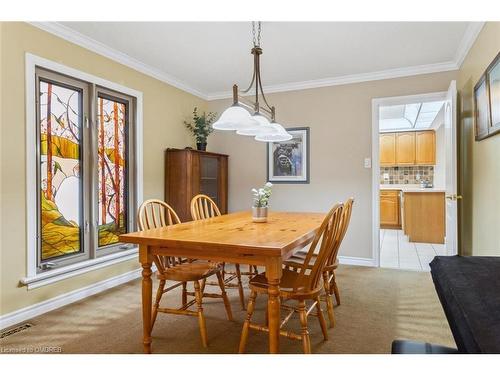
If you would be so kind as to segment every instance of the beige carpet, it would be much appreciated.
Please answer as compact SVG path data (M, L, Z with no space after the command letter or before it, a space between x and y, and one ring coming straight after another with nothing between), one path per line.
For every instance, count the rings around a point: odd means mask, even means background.
M342 266L338 271L337 276L343 304L335 308L337 326L329 331L329 341L323 341L317 318L310 316L309 321L313 353L389 353L392 340L399 338L419 340L455 347L448 325L434 289L429 273L348 266ZM140 281L137 280L30 320L33 327L0 340L1 349L13 348L54 346L61 347L63 353L142 353L142 332L140 294ZM221 300L206 299L205 309L209 339L209 349L201 347L196 317L159 314L153 333L153 353L236 353L244 315L239 306L236 289L229 289L235 322L226 321ZM267 335L251 330L247 347L248 353L264 353L267 349ZM301 353L302 347L300 342L281 338L281 353ZM266 297L259 297L254 319L262 321ZM164 302L171 303L180 301L179 292L175 290ZM288 325L297 330L298 318L294 318Z

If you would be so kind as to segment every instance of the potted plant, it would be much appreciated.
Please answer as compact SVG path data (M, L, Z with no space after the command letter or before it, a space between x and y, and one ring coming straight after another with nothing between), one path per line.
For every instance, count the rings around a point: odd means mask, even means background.
M192 133L196 140L197 150L206 151L207 141L208 136L213 132L212 124L216 117L216 113L210 112L208 114L204 113L198 116L197 107L195 107L193 111L193 123L184 121L186 128Z
M269 197L271 196L272 190L272 184L268 181L264 186L258 189L253 188L252 191L254 196L253 201L252 214L252 218L253 222L267 222L268 210Z

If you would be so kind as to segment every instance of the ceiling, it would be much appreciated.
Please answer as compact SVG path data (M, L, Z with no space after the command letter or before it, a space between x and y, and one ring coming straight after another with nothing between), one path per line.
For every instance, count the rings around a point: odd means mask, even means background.
M263 22L262 27L262 43L263 53L261 65L263 84L269 92L330 85L457 69L481 28L483 23L452 22ZM60 23L34 23L34 25L135 68L180 88L207 99L228 97L234 82L246 88L251 77L253 59L249 53L252 46L251 22L64 22Z
M427 129L431 128L436 117L443 107L444 101L432 101L434 102L414 103L402 105L381 106L379 112L379 127L380 131L402 131Z

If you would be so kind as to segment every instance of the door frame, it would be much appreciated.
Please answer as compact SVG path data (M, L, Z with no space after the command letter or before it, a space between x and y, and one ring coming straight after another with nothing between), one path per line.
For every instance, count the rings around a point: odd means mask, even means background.
M380 267L380 203L379 199L380 193L380 172L379 149L379 107L384 106L408 104L417 102L446 101L447 90L442 92L433 92L429 93L412 95L389 97L373 98L372 103L372 178L372 258L376 267Z

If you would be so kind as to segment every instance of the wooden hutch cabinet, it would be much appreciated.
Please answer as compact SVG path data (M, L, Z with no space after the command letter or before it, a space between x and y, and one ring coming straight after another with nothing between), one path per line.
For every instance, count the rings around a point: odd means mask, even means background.
M228 189L228 155L226 155L190 149L166 149L165 177L165 200L177 213L181 221L191 221L190 206L191 199L198 194L204 194L212 198L216 203L222 214L227 213Z

